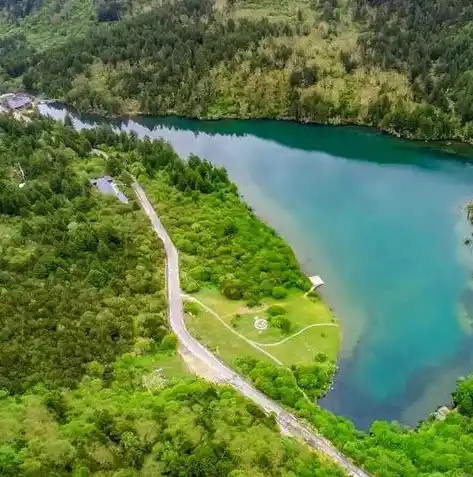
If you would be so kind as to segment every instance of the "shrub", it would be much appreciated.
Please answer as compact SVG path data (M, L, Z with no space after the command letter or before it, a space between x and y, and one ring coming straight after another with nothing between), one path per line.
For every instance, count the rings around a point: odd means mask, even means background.
M231 326L234 328L236 328L238 324L241 317L239 314L236 314L231 320Z
M272 305L267 309L267 313L271 316L274 316L283 315L287 313L287 310L283 307L279 305Z
M184 276L182 280L182 288L185 293L195 293L199 291L201 287L201 285L198 281L193 279L189 276Z
M277 286L272 289L272 296L277 299L282 299L286 297L287 295L287 291L284 287L280 286Z
M464 416L473 417L473 376L468 378L459 380L457 386L457 390L453 393L454 403L457 407L459 412Z
M250 308L253 308L261 304L260 300L259 299L255 297L250 297L247 302L247 306Z
M175 350L177 347L177 337L172 333L167 333L162 340L160 347L160 349L165 350Z
M190 301L189 301L184 304L184 308L185 312L191 314L197 317L200 311L200 308L198 304L194 302Z
M223 288L223 294L228 298L232 300L238 300L242 298L243 296L244 290L242 285L239 280L234 280L234 281L226 283Z
M270 324L275 327L279 328L283 333L288 334L291 330L292 326L291 323L286 317L282 316L272 316L270 320Z

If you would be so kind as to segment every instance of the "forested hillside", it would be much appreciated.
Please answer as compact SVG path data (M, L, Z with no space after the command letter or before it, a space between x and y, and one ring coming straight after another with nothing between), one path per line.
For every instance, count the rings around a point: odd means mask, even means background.
M166 314L163 249L127 187L128 169L158 187L175 188L196 200L201 194L213 195L220 200L237 196L224 171L196 158L186 164L163 142L138 141L135 137L115 134L108 130L76 132L52 121L38 118L24 125L0 115L0 476L5 477L129 477L300 476L343 477L343 473L331 463L321 462L306 446L281 436L273 418L226 387L211 385L191 378L176 353L176 338L169 333ZM130 197L127 205L92 188L88 179L107 172L116 174L118 185ZM97 147L107 150L108 160L94 151Z
M34 12L39 10L43 5L43 0L0 0L0 11L4 17L4 18L13 19L20 17L24 17Z
M163 3L140 0L132 2L80 2L69 0L61 5L45 0L45 5L19 21L0 24L0 75L3 89L22 87L60 98L83 111L105 114L174 114L204 118L233 117L244 118L265 117L338 124L349 123L372 125L399 135L421 139L453 139L473 142L473 86L471 56L473 7L464 0L439 0L435 2L400 0L377 2L365 0L286 0L282 2L242 0L181 0Z
M145 219L131 208L92 194L86 177L75 172L71 167L71 157L86 155L91 145L85 140L73 140L65 129L51 135L42 130L40 122L25 129L1 117L2 145L0 168L0 214L1 249L0 264L1 308L0 387L14 393L23 391L39 383L49 386L73 386L80 381L88 363L98 361L105 365L130 349L137 338L152 339L158 344L167 332L164 304L162 272L151 263L163 264L163 254L145 226ZM133 316L141 316L139 325L133 321Z

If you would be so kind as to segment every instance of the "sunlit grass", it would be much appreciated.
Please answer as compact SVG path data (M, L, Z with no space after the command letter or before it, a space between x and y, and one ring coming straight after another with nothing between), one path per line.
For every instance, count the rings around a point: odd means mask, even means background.
M232 301L227 299L214 289L205 289L194 295L202 302L220 316L224 322L246 338L260 345L268 352L288 366L293 364L310 363L318 351L327 355L331 360L336 360L340 344L340 329L333 314L327 304L320 300L308 298L295 293L282 300L269 299L264 301L261 306L251 309L247 307L243 301ZM226 328L216 317L202 309L198 316L189 320L191 331L215 349L219 349L225 359L231 360L249 351L252 356L258 352L235 333ZM279 329L270 325L267 330L262 331L255 329L254 322L256 317L263 318L269 320L269 316L266 310L269 306L276 304L283 307L286 311L285 317L291 322L291 331L286 335ZM300 334L276 346L263 346L283 341L307 327L316 324L326 324L330 326L319 326L307 329Z
M226 328L212 315L204 309L200 309L198 315L186 315L186 323L190 333L195 338L231 366L235 364L236 358L250 356L264 361L271 362L270 358L253 347Z

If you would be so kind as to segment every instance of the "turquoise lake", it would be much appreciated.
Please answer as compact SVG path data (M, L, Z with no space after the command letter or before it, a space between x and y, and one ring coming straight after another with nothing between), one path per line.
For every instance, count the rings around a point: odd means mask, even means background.
M226 168L246 201L290 243L307 275L322 275L325 282L322 293L341 321L343 334L340 369L333 388L321 403L326 408L349 418L365 429L375 419L396 419L414 426L441 405L449 403L458 377L473 373L473 294L470 290L470 277L473 270L473 252L464 243L464 238L473 232L466 219L465 205L473 198L473 165L421 146L361 128L313 126L273 121L234 121L206 122L169 118L136 118L113 122L116 128L168 140L184 158L192 152ZM59 118L64 116L64 108L42 105L41 112ZM90 127L97 123L92 119L74 117L76 127Z

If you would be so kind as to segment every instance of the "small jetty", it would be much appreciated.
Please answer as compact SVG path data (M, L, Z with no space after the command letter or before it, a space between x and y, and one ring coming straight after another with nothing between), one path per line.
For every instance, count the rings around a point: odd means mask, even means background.
M320 276L317 275L309 277L310 283L311 281L312 286L309 291L308 290L305 294L306 297L308 295L316 289L323 285L324 285L325 282L324 281Z

